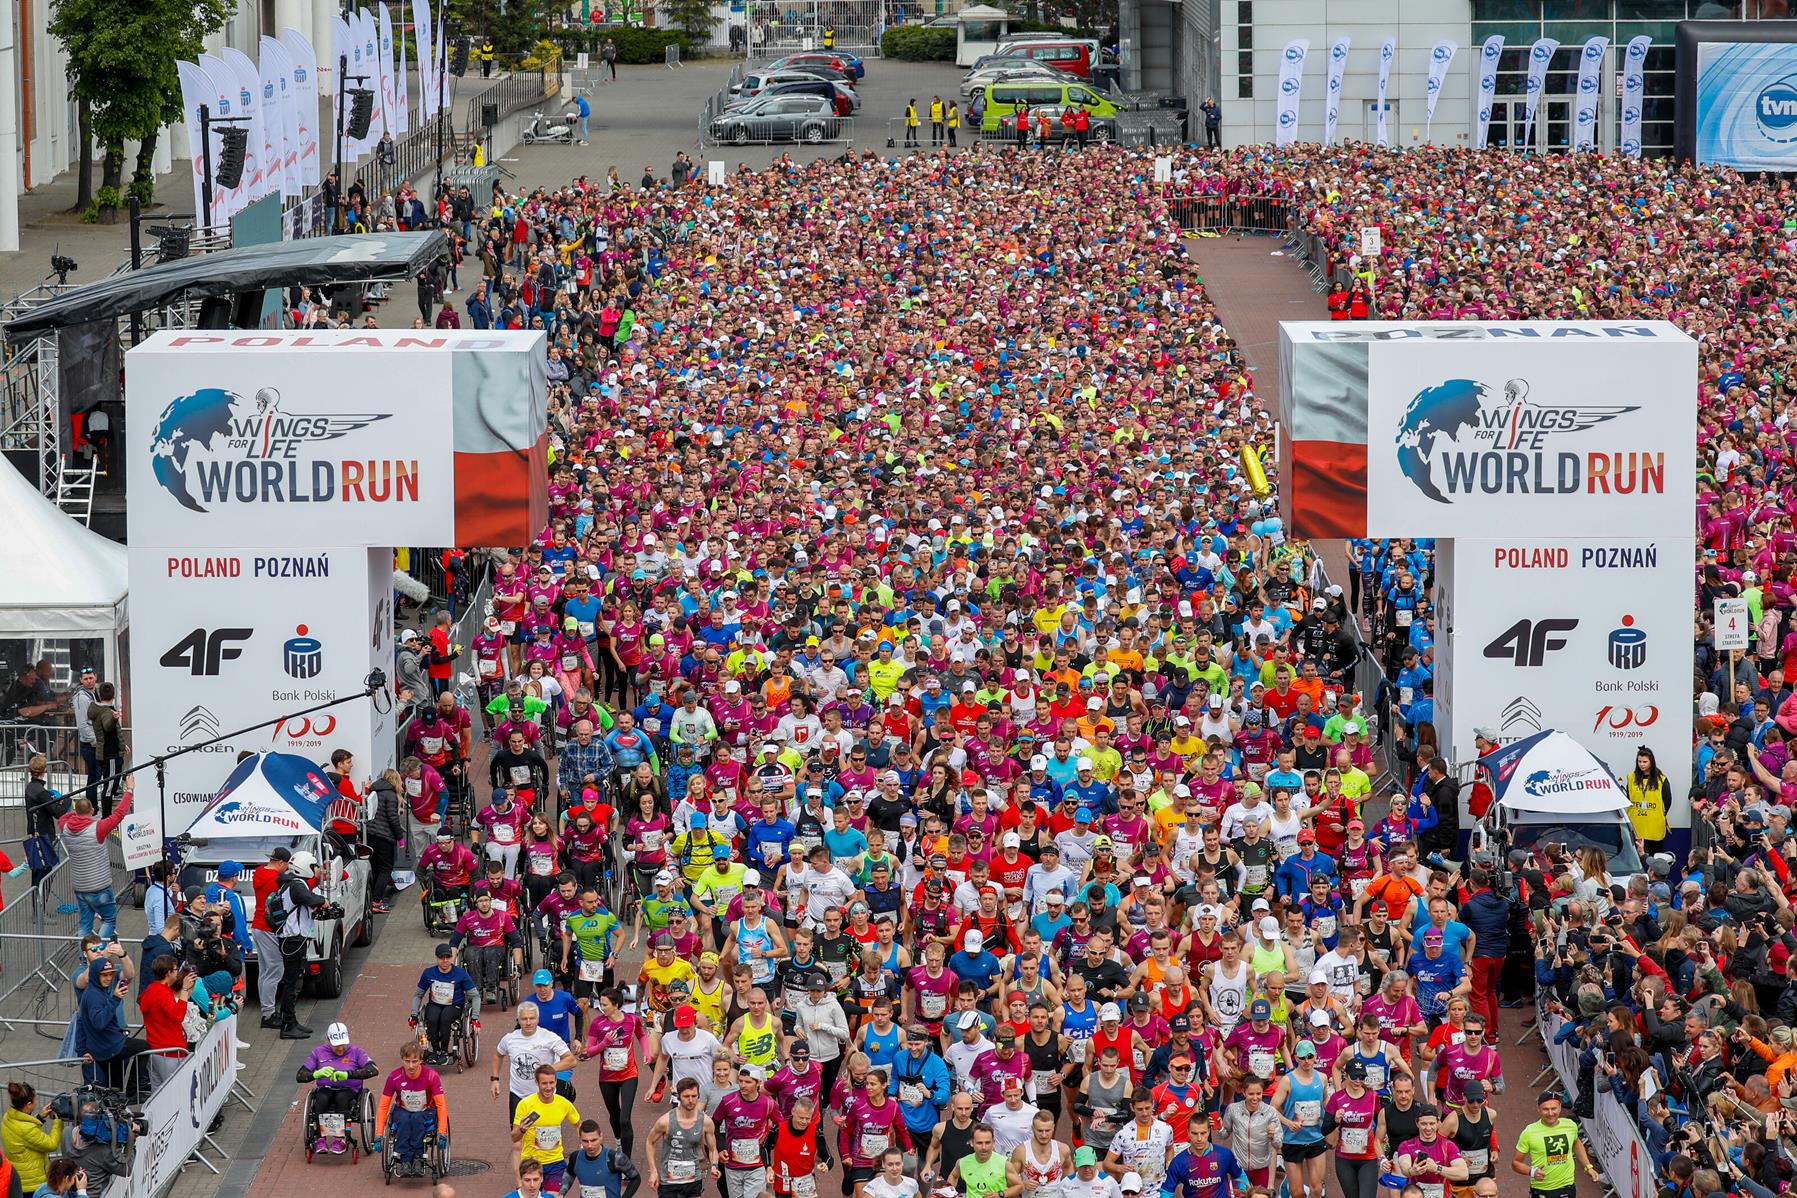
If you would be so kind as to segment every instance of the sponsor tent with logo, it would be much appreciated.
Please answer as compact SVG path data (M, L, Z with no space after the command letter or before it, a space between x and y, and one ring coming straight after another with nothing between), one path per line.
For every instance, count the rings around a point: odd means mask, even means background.
M127 555L125 548L82 526L43 495L9 463L0 464L0 511L7 512L10 569L0 572L0 669L7 683L32 662L48 657L58 673L51 681L57 691L65 691L74 683L73 673L88 665L99 671L102 680L121 681L121 643L126 629Z
M194 842L235 841L230 850L242 860L255 860L277 846L314 848L326 820L326 810L337 793L316 763L295 754L265 752L249 757L237 765L218 792L186 830Z
M1615 877L1626 877L1642 869L1627 814L1627 794L1603 761L1569 734L1549 728L1489 752L1477 761L1496 798L1493 815L1509 848L1528 848L1547 842L1563 842L1573 853L1590 846L1602 850Z

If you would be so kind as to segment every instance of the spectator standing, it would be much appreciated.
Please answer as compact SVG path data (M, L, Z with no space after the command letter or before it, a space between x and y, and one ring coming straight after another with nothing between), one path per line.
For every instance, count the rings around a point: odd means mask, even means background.
M278 928L271 926L268 920L267 899L279 886L290 865L292 854L285 846L278 846L270 852L269 861L252 873L253 905L251 936L258 965L258 997L261 1010L261 1027L278 1030L282 1025L279 1015L279 989L283 974L283 959Z
M193 993L196 975L192 968L179 965L175 956L165 955L155 959L150 965L151 983L143 988L138 997L138 1006L143 1018L143 1031L147 1047L155 1052L143 1058L153 1088L160 1085L171 1077L187 1054L187 1042L183 1027L189 999Z
M1200 108L1202 113L1206 148L1220 148L1220 131L1221 109L1214 97L1207 96L1201 103Z
M86 769L87 784L91 790L99 780L99 763L94 751L94 732L88 718L89 709L94 701L98 684L96 672L92 667L83 667L78 676L78 685L71 696L73 721L78 737L80 754Z
M609 74L610 81L615 81L617 77L616 67L617 55L617 49L612 39L607 38L601 50L602 61Z
M8 1083L8 1108L0 1121L0 1148L18 1173L21 1185L27 1192L33 1192L44 1183L49 1164L49 1155L59 1150L61 1123L55 1118L48 1103L38 1104L36 1091L27 1082Z
M112 883L112 868L107 840L131 809L134 794L126 789L123 800L111 814L95 819L93 803L85 797L75 799L72 810L58 821L58 837L62 852L68 857L72 884L80 911L79 922L81 934L93 933L97 922L100 939L110 940L116 932L117 905Z
M576 94L576 111L579 121L579 144L584 145L589 144L590 133L589 126L591 111L591 106L584 95Z
M324 905L324 899L313 890L311 883L320 866L311 852L302 851L292 855L289 870L283 874L272 891L268 905L280 916L279 945L282 973L278 994L280 1037L284 1039L303 1039L315 1034L312 1029L298 1022L295 1011L299 990L305 978L307 945L315 933L315 911Z
M57 860L55 845L57 822L68 810L67 803L58 792L51 789L47 782L47 759L41 755L33 755L28 762L28 780L24 794L29 839L25 846L27 860L33 861L32 882L33 887L46 876Z
M116 686L111 681L99 684L94 699L88 707L88 720L94 738L100 788L98 792L99 807L103 816L110 816L120 790L120 780L123 770L122 725L116 705Z
M405 825L399 797L403 784L398 770L388 769L371 786L369 797L370 812L366 833L370 848L372 869L370 885L370 899L376 913L389 910L388 897L392 887L392 874L398 851L398 843L403 837Z

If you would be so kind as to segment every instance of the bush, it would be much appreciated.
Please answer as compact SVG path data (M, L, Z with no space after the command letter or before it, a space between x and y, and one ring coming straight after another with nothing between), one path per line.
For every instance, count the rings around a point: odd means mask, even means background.
M881 53L883 57L910 62L954 62L956 50L956 30L951 28L906 26L887 29L881 39Z
M567 31L558 37L566 60L571 60L580 52L590 53L594 65L598 63L601 48L608 37L615 43L619 64L659 64L664 61L666 45L679 44L683 58L690 57L692 48L688 35L683 30L626 26L609 26L596 29Z

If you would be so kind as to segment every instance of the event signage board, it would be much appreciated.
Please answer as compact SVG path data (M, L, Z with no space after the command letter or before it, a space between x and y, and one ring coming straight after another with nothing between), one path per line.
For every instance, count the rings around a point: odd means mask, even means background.
M1696 48L1694 111L1694 150L1697 162L1718 164L1746 171L1789 171L1797 168L1797 44L1787 40L1761 42L1741 41L1701 41Z
M1436 649L1452 663L1447 690L1437 676L1437 723L1445 711L1455 760L1475 758L1474 729L1486 728L1505 745L1550 727L1569 734L1621 776L1634 769L1636 748L1651 747L1668 778L1675 826L1685 825L1693 716L1689 697L1692 614L1689 586L1667 585L1682 570L1686 579L1696 550L1689 534L1660 540L1456 537L1437 546L1437 580L1453 595L1449 643Z
M160 332L128 352L127 382L128 540L132 546L258 549L409 545L512 546L526 544L546 520L546 341L542 332L353 330L241 332L192 330Z
M129 603L136 761L202 744L225 733L364 691L367 675L376 668L393 677L392 555L390 549L268 550L166 550L131 546ZM295 716L167 761L167 828L179 833L217 791L243 751L290 751L324 763L338 747L355 754L357 777L376 776L393 763L394 736L390 686L384 715L368 700L358 700L305 716ZM160 816L154 786L141 786L133 824ZM140 836L160 848L161 830Z
M1739 597L1720 597L1714 600L1714 647L1718 652L1749 649L1751 623L1747 599Z
M150 1094L141 1111L149 1131L132 1140L132 1165L127 1176L110 1178L102 1198L153 1198L173 1183L204 1138L212 1122L230 1098L239 1065L236 1046L238 1039L238 1015L230 1015L213 1024L170 1076Z

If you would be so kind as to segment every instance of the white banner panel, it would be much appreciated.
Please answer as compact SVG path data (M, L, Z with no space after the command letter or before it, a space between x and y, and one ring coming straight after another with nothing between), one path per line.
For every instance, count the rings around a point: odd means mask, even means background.
M545 419L544 337L539 333L342 330L251 333L161 332L129 351L128 536L133 547L273 547L518 544L536 492ZM472 519L482 512L500 521Z
M1277 101L1276 144L1282 146L1293 144L1297 140L1299 112L1303 80L1303 73L1309 46L1308 39L1294 39L1285 46L1281 56Z
M1487 145L1489 125L1496 87L1497 73L1505 41L1503 35L1492 35L1486 39L1481 48L1475 92L1473 115L1473 144L1475 149L1484 149Z
M161 550L130 548L134 735L140 757L198 744L225 733L363 690L372 663L381 661L391 680L391 550L385 549L279 550ZM182 832L234 767L239 751L292 751L327 765L332 750L346 748L364 765L392 761L392 717L378 718L370 701L361 700L269 727L169 760L167 767L167 828ZM155 806L154 787L139 796ZM376 741L377 726L385 728L384 746Z
M1663 540L1593 539L1454 539L1448 574L1438 566L1439 591L1452 594L1451 695L1443 698L1443 679L1437 678L1437 704L1451 712L1453 758L1465 761L1475 757L1474 729L1489 727L1504 744L1548 728L1562 730L1603 759L1620 778L1634 768L1636 748L1650 746L1669 781L1674 826L1686 827L1692 727L1689 656L1693 625L1689 578L1695 541L1688 536Z
M1573 149L1588 150L1594 148L1597 128L1598 104L1601 92L1603 63L1609 44L1607 37L1593 36L1582 47L1577 80L1577 94L1575 104Z
M231 1015L214 1024L167 1081L154 1089L141 1111L149 1130L132 1144L133 1161L128 1176L110 1178L103 1193L104 1198L153 1198L173 1183L229 1098L238 1067L237 1044L238 1015Z
M1351 41L1350 37L1344 36L1337 39L1331 46L1328 70L1325 115L1325 128L1323 144L1329 146L1334 144L1339 117L1343 75L1347 62Z
M317 185L321 179L318 119L318 69L315 51L310 41L295 29L283 28L280 39L292 62L292 74L298 130L297 135L300 158L300 180L303 185Z
M1624 55L1621 119L1619 149L1624 155L1638 157L1642 150L1642 106L1644 98L1644 79L1645 59L1653 41L1646 34L1630 39Z
M1525 115L1524 132L1521 145L1525 151L1534 147L1533 128L1537 107L1545 85L1545 78L1550 63L1560 44L1556 39L1544 37L1537 40L1531 47L1525 84Z
M1487 536L1494 528L1551 529L1571 537L1688 527L1694 507L1696 342L1664 321L1630 325L1533 323L1472 325L1434 337L1373 342L1367 350L1367 523L1370 536Z
M1377 92L1377 106L1378 110L1376 144L1381 147L1388 146L1387 114L1388 110L1387 97L1390 72L1395 53L1396 39L1387 38L1381 45Z

